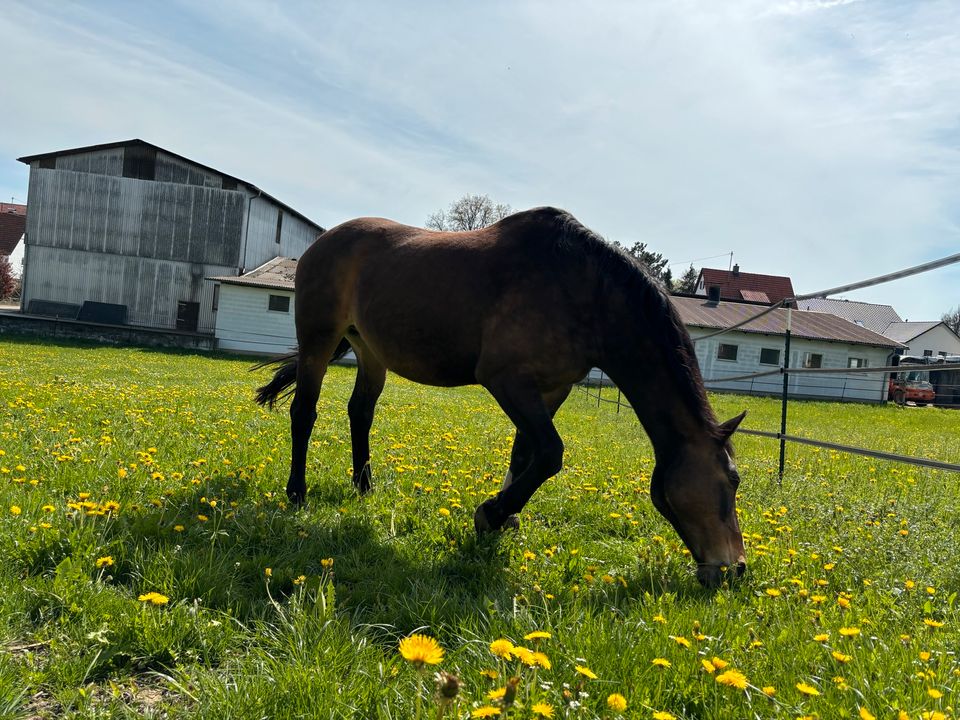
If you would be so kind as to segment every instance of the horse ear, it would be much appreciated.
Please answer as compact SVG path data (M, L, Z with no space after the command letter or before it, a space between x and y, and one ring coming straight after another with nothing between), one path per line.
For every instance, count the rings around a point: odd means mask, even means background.
M721 424L719 428L721 438L725 441L734 433L747 414L744 410L742 413Z

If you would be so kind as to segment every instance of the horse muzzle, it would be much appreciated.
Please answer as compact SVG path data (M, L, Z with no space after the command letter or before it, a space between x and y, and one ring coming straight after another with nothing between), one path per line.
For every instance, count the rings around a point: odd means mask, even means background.
M738 578L744 575L746 568L746 562L742 559L732 566L720 565L705 563L698 563L696 574L698 580L704 588L714 589L720 586L724 580Z

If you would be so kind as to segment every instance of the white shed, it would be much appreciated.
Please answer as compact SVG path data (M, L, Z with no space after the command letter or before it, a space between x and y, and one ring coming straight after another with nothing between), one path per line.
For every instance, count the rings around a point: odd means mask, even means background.
M215 336L218 349L261 354L281 354L296 347L293 282L296 266L296 259L276 257L250 272L238 277L228 276L207 278L218 283L215 287Z
M931 357L960 355L960 337L955 333L942 321L927 321L925 322L893 322L883 331L883 335L906 346L901 354L921 357L926 356Z

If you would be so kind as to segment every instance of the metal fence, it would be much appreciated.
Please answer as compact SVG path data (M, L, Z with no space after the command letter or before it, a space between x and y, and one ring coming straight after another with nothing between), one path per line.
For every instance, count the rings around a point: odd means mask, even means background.
M866 280L817 292L784 299L735 324L693 339L694 343L730 332L785 306L787 315L784 339L783 365L777 368L760 372L705 379L704 384L708 387L722 383L763 381L763 385L770 385L777 380L781 380L781 424L778 432L744 429L738 429L740 433L779 440L779 477L782 481L785 467L786 443L792 442L880 459L956 472L960 472L960 464L934 459L901 455L793 435L788 433L789 375L810 375L825 376L824 383L832 375L844 375L843 383L855 383L874 373L886 374L915 370L930 372L957 371L957 364L925 364L895 365L871 368L789 368L792 311L790 304L800 300L824 297L880 284L943 267L960 262L960 253L947 257ZM615 405L618 414L622 408L630 408L618 389L613 387L603 396L606 379L601 372L599 377L591 378L579 387L596 401L599 408L603 403ZM957 385L940 383L937 387L951 390L951 396L956 397ZM818 387L836 390L836 382Z

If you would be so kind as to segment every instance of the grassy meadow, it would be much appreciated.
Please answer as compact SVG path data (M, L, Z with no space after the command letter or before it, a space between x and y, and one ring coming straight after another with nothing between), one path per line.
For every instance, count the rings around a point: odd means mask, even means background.
M268 412L252 404L252 390L268 375L247 373L251 361L145 350L59 345L5 337L0 344L0 717L9 718L629 718L957 718L960 682L960 544L959 475L790 445L783 486L777 484L775 441L738 435L739 507L751 567L742 582L710 593L699 588L681 542L648 501L651 448L636 419L574 392L556 419L567 448L565 468L527 505L519 531L477 541L471 524L474 506L499 488L509 457L513 428L480 388L436 390L391 377L378 408L372 438L374 493L361 499L351 488L346 404L355 371L332 367L324 387L308 465L309 504L294 510L284 496L290 442L286 411ZM795 434L959 462L960 411L794 402L789 427ZM721 420L748 408L747 428L776 430L780 412L777 400L720 395L711 398Z

